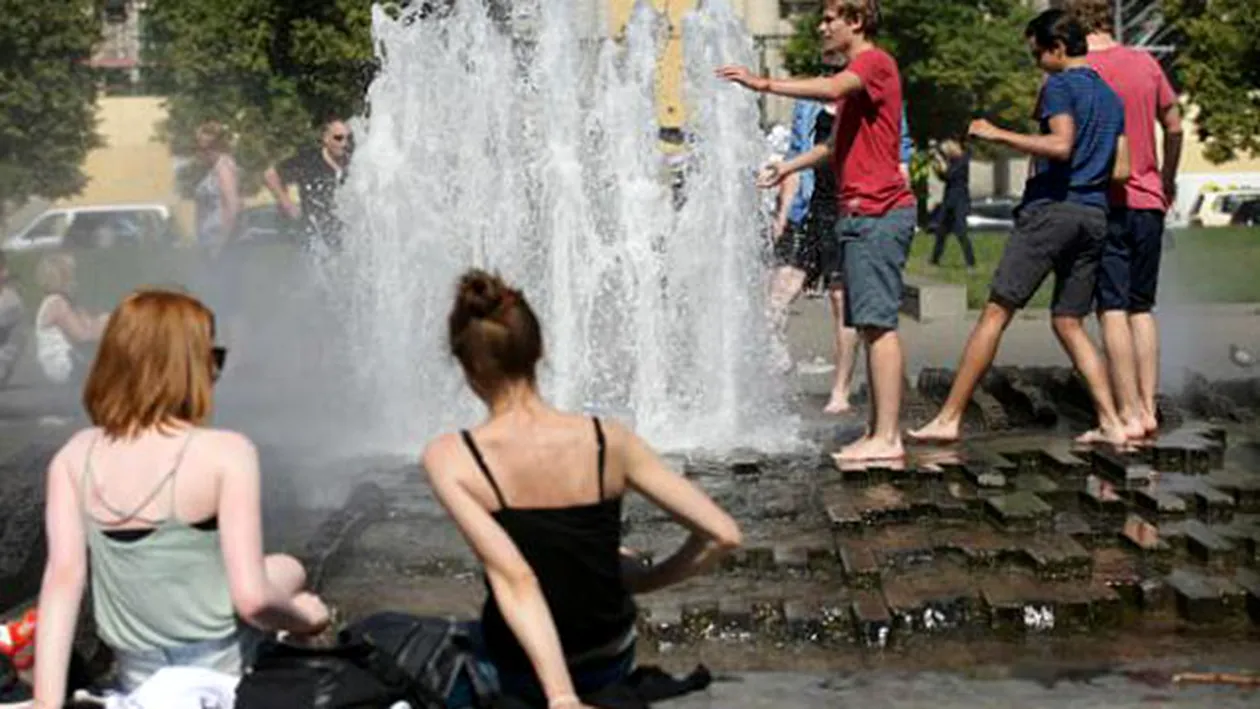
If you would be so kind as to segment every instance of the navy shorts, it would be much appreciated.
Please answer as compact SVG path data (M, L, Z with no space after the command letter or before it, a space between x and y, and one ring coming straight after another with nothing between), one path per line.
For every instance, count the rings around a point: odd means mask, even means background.
M1102 208L1066 202L1051 202L1031 205L1020 210L1013 230L993 278L990 300L1012 310L1023 308L1033 296L1050 273L1055 273L1055 284L1051 307L1052 314L1079 317L1087 316L1093 303L1099 262L1106 233L1106 212Z
M841 217L836 224L833 242L840 247L845 295L845 324L850 327L866 327L890 330L896 330L903 289L903 271L916 227L916 210L912 207L893 209L879 217L855 215Z
M1165 212L1158 210L1144 210L1113 207L1108 220L1107 233L1099 270L1096 295L1099 311L1124 311L1132 313L1150 312L1155 306L1165 224Z

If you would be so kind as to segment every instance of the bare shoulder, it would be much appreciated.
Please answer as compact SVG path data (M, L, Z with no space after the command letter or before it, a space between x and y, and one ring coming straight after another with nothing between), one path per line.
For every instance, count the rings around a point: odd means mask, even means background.
M422 454L422 466L427 476L432 480L439 477L447 478L458 473L460 457L463 453L460 435L454 432L449 432L439 436L428 443Z
M197 438L189 445L197 447L226 464L231 463L246 463L252 460L256 466L257 457L257 449L251 440L243 434L232 430L207 428L197 431Z
M100 438L102 434L100 429L96 427L88 427L75 432L57 452L52 459L51 463L53 467L75 461L82 461L86 456L92 442Z

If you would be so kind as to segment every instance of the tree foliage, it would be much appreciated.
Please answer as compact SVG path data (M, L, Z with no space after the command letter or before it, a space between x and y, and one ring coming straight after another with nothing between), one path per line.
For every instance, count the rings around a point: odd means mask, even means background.
M375 67L370 34L371 3L353 0L150 0L146 18L145 59L156 89L168 97L169 117L165 132L177 154L191 147L195 126L204 120L218 120L236 133L235 157L247 174L256 174L268 163L311 141L313 130L329 118L351 116L361 110L364 94Z
M1031 114L1039 84L1039 76L1024 39L1024 28L1034 14L1019 0L885 0L877 41L899 61L907 104L911 132L917 145L963 134L972 117L985 116L1006 127L1025 128ZM785 47L786 65L792 74L814 74L820 65L820 46L817 14L798 19L795 34Z
M100 142L94 126L96 89L92 68L87 63L101 35L101 23L94 0L59 0L55 2L33 2L29 0L0 0L0 212L33 196L55 199L79 193L87 180L80 167L88 152Z
M1241 152L1260 153L1260 16L1255 0L1164 0L1162 5L1165 16L1184 39L1179 45L1175 64L1184 90L1197 110L1195 121L1200 138L1205 140L1205 156L1216 163L1232 159Z

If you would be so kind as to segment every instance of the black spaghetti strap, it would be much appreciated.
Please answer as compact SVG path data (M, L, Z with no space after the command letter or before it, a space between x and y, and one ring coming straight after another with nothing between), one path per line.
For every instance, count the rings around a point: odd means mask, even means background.
M494 491L496 496L499 501L502 508L508 508L505 498L494 477L488 467L473 439L470 432L462 429L461 434L463 440L478 466L487 479Z
M605 497L605 485L604 481L605 475L606 440L602 425L598 417L592 417L596 434L598 453L598 471L599 501L602 502Z

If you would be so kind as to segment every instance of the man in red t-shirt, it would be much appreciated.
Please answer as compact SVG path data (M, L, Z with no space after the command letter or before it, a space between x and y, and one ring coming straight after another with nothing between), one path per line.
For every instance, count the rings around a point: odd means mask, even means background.
M753 75L745 66L723 66L716 75L754 90L790 97L838 102L833 138L830 142L767 171L760 181L763 186L774 186L786 175L831 157L838 184L838 219L834 234L823 245L822 265L831 291L836 294L843 283L843 313L835 307L837 319L857 329L867 345L867 369L872 405L868 435L842 449L837 456L840 461L888 460L904 457L899 422L905 361L897 329L903 284L902 272L916 225L915 200L900 166L902 88L896 61L872 42L880 17L877 0L826 0L820 26L823 51L841 52L849 58L847 68L834 76L783 80Z
M1088 62L1124 102L1131 173L1126 183L1112 190L1107 238L1099 269L1096 295L1104 345L1108 355L1115 394L1127 434L1133 439L1153 434L1158 430L1155 399L1158 387L1159 347L1157 324L1152 312L1155 302L1166 213L1173 200L1182 142L1181 116L1175 94L1158 62L1148 53L1119 44L1113 36L1114 15L1111 0L1070 0L1066 7L1088 31ZM1163 136L1163 161L1160 165L1155 145L1156 123L1161 124Z

